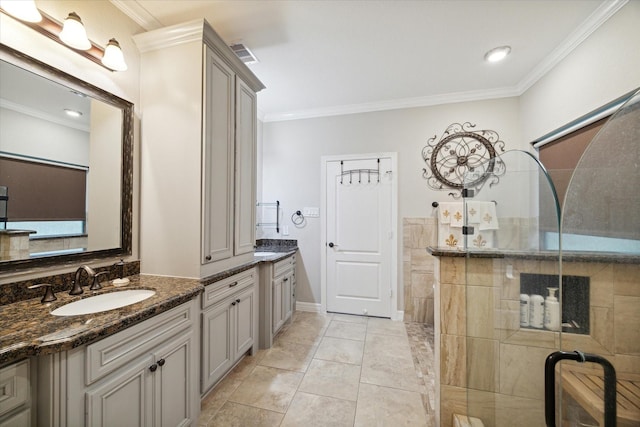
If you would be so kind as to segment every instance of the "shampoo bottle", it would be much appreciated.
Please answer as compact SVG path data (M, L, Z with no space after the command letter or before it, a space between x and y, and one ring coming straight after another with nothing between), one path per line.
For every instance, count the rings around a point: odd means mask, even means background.
M529 327L530 305L530 299L529 295L525 294L520 294L520 327Z
M555 295L555 292L558 291L558 288L547 288L549 293L545 301L544 306L544 327L549 330L554 331L560 331L560 314L559 303Z
M544 311L544 298L540 295L535 294L530 296L530 309L529 326L534 328L543 329Z

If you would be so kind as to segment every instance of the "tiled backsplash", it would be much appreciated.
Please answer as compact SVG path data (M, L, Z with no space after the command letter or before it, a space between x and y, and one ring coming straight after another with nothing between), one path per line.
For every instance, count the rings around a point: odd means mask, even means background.
M28 289L29 286L41 283L48 283L53 285L53 291L56 292L66 291L70 289L71 283L74 278L75 271L56 275L47 276L10 283L0 285L0 306L24 300L41 297L43 292L43 289ZM133 261L131 262L125 262L123 276L125 277L139 274L140 270L140 261ZM105 271L110 273L104 280L112 280L119 277L119 269L115 266L95 267L94 269L97 273Z

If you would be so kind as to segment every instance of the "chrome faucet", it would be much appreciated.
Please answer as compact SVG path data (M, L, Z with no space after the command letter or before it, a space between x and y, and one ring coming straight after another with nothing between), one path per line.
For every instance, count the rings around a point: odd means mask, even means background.
M72 283L72 288L69 293L71 295L79 295L83 293L83 290L80 281L82 272L85 270L88 276L89 282L91 282L95 276L95 271L90 267L86 265L83 265L76 270L75 275L74 281Z

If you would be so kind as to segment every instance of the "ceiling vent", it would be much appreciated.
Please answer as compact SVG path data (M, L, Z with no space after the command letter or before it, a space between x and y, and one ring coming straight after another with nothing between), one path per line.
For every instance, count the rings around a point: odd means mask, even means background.
M244 44L240 43L236 43L231 45L230 47L238 57L241 60L246 64L251 64L259 62L255 56Z

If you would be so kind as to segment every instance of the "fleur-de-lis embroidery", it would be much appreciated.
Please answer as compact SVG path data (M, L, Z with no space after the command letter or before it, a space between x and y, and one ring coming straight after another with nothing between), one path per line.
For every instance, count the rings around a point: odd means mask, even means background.
M470 215L473 216L478 212L473 208L471 208L469 212Z
M473 240L474 245L477 247L483 247L486 245L487 241L483 239L482 235L479 234L476 239Z
M456 212L456 215L455 213L454 218L457 220L455 221L460 221L462 218L462 214L461 216L460 212Z
M442 213L445 218L448 217L449 217L450 213L448 210L446 210Z
M484 217L483 218L484 221L488 223L490 223L492 220L492 216L487 213L486 213Z
M446 243L449 247L453 247L457 246L458 242L455 238L453 234L450 234L449 238L447 240L446 238Z

